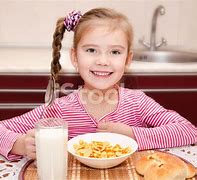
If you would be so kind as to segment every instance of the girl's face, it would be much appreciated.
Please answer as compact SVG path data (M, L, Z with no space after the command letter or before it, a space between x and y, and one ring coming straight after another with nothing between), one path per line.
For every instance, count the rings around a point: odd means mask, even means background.
M73 64L80 74L83 79L85 84L84 83L85 88L92 89L106 90L113 87L120 80L123 75L126 66L130 61L132 57L132 53L128 54L128 47L127 38L125 34L122 30L118 29L113 31L109 31L109 28L105 26L102 26L91 29L89 32L85 33L79 42L76 49L71 49L71 59Z

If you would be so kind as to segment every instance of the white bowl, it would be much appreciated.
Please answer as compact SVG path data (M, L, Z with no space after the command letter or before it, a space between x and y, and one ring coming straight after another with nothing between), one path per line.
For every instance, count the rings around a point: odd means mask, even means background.
M73 138L68 141L68 152L70 153L78 160L82 163L90 167L97 168L108 168L113 167L118 165L127 159L130 155L136 151L138 147L137 142L133 139L127 136L119 134L113 133L89 133L81 135L80 135ZM79 144L79 140L83 140L89 143L93 141L107 141L112 145L118 144L122 147L130 147L132 150L133 151L125 155L119 157L109 158L94 158L84 157L76 154L73 145L75 144Z

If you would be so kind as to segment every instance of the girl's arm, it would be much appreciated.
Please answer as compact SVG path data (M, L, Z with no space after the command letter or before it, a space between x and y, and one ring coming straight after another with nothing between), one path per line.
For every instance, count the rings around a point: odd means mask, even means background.
M27 131L34 128L35 127L35 123L40 117L44 109L44 106L41 106L37 108L20 116L19 116L6 120L0 122L0 154L11 160L12 159L14 159L20 157L19 155L24 155L24 153L22 152L24 149L24 145L23 147L24 142L23 141ZM18 151L12 150L12 149L17 141L17 143Z
M27 133L28 132L32 129L36 128L35 127L35 123L40 119L44 109L45 109L45 105L36 108L35 109L20 116L9 119L8 120L0 121L0 154L4 156L8 159L10 160L18 158L21 155L28 155L28 152L25 152L25 148L24 148L28 143L24 141L26 140L24 139L30 139L24 137L29 137ZM58 99L57 99L50 108L46 110L42 118L52 117L56 117L61 118L60 116L61 112L60 107L58 104Z
M197 128L193 125L187 120L178 114L177 112L165 109L151 98L147 96L143 93L140 93L138 103L140 112L139 116L141 117L142 124L146 124L147 125L146 129L145 127L132 127L134 135L137 140L140 149L164 148L169 147L183 146L197 142Z

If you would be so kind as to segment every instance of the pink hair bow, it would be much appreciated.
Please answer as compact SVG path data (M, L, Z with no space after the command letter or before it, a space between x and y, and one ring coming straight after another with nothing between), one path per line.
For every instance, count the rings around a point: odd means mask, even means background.
M67 31L73 31L78 23L79 19L83 16L82 15L80 11L73 10L75 11L71 11L73 12L69 13L68 17L67 15L64 21L64 24Z

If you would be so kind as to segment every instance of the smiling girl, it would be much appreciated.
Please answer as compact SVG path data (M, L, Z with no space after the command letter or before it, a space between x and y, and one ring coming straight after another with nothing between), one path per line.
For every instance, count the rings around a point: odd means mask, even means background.
M110 132L123 134L135 139L138 142L139 150L157 148L162 148L180 146L191 144L197 141L196 137L197 131L196 127L184 118L174 111L168 110L160 105L141 91L128 89L119 86L119 82L123 75L126 67L130 64L133 55L132 50L133 30L127 18L122 14L111 9L97 8L89 11L82 15L78 12L74 11L64 18L58 20L55 32L53 38L53 58L51 71L54 78L56 79L61 68L59 61L60 55L60 51L62 46L61 42L63 38L65 30L74 32L73 46L70 51L71 59L73 65L84 80L84 85L76 91L66 96L56 99L50 107L46 109L45 105L39 107L23 115L0 122L0 153L7 158L12 159L16 158L20 155L29 157L35 159L35 142L34 133L35 123L39 120L42 115L43 118L54 117L61 118L68 122L69 128L69 138L85 133L96 132Z

